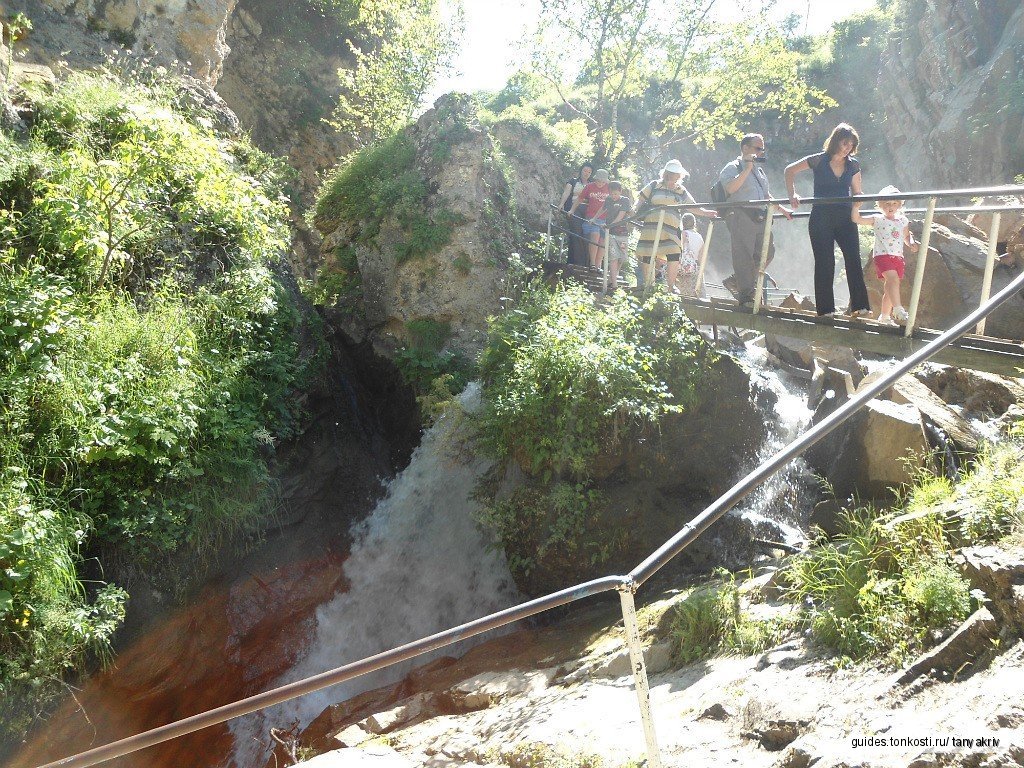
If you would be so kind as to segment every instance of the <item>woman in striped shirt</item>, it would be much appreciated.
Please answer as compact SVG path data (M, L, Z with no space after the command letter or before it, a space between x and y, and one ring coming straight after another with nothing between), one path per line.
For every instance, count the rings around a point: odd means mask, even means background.
M636 249L638 263L637 272L638 286L646 284L652 253L658 262L666 262L666 284L675 292L675 282L683 249L681 223L683 211L676 209L665 209L659 238L657 237L660 214L659 206L670 206L696 202L682 183L689 175L678 160L673 159L668 161L661 171L659 180L650 182L639 194L637 212L639 216L644 210L641 236ZM691 210L694 214L716 219L717 213L711 209L697 208Z

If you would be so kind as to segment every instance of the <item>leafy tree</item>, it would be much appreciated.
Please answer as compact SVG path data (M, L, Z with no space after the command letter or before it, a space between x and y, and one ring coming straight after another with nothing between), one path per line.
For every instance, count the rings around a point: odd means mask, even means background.
M462 29L462 7L457 2L450 20L443 19L439 0L365 0L360 4L357 22L364 43L348 41L356 63L354 68L338 70L343 90L334 118L338 128L351 133L367 144L392 135L410 120L436 78L450 67Z
M788 50L781 34L755 24L729 28L711 20L719 0L541 0L541 16L532 53L532 69L556 88L567 110L586 121L594 138L596 161L616 165L640 153L655 137L658 152L675 142L693 139L709 145L722 138L740 134L744 123L767 108L789 122L814 116L830 103L826 94L807 85L798 73L798 56ZM756 7L744 11L750 19L764 16Z

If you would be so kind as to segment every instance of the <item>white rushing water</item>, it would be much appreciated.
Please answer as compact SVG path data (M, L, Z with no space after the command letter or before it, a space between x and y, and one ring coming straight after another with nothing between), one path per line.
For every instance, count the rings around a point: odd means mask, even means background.
M479 384L473 383L459 399L461 408L454 408L424 435L407 468L389 484L387 496L353 532L354 544L344 567L348 589L318 609L316 633L304 658L276 683L274 687L309 677L521 602L501 552L492 549L472 517L477 505L469 498L475 484L490 465L466 445L465 412L479 407ZM287 729L296 722L303 727L329 705L401 678L414 664L422 664L429 656L373 673L232 722L235 743L235 768L263 768L267 759L266 743L270 727Z
M806 538L802 529L806 521L808 499L814 498L813 488L817 482L803 458L798 458L763 483L730 513L742 517L756 530L763 527L767 531L775 530L783 544L797 545ZM757 453L754 465L746 468L740 476L777 453L806 430L812 416L802 387L768 362L765 347L749 345L742 359L751 371L752 384L773 393L775 401L772 411L766 421L767 437Z
M480 386L474 382L459 399L461 408L455 408L424 435L406 470L390 483L386 497L353 532L353 548L343 567L349 588L318 609L316 633L304 658L276 682L274 687L309 677L521 602L501 552L493 550L472 517L477 505L469 498L479 478L490 466L467 443L466 413L479 408ZM277 706L231 723L236 744L233 768L265 768L269 729L303 727L330 705L367 690L399 680L410 668L442 653L458 654L467 646L447 649ZM742 517L752 530L793 545L801 541L808 484L814 482L805 464L799 459L765 483L731 513ZM769 435L757 455L757 463L774 454L806 428L811 415L800 387L768 366L763 348L750 347L744 357L755 386L774 394L774 414L766 414Z

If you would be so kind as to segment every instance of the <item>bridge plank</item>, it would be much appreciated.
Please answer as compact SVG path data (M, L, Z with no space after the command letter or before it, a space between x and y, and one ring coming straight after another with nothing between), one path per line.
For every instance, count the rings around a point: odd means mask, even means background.
M843 317L820 318L810 313L795 311L781 313L774 307L756 315L733 304L729 306L700 299L682 299L687 313L698 324L751 329L761 332L848 347L896 358L905 358L941 334L935 330L916 329L910 338L904 337L902 327L883 326ZM1018 377L1024 373L1024 345L1016 342L972 335L961 339L935 356L935 362L1008 376Z

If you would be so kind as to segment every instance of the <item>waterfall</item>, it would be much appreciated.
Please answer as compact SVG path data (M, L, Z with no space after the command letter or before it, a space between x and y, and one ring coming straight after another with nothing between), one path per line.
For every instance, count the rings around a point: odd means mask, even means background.
M799 457L764 482L728 514L740 516L756 533L763 532L772 539L790 545L797 545L806 540L805 530L809 511L807 501L816 497L815 487L817 482L805 461ZM812 417L803 388L791 380L791 376L768 364L765 347L750 345L740 357L750 370L752 386L768 391L775 397L770 418L766 419L767 435L753 462L738 474L737 480L756 466L770 458L805 431Z
M386 497L354 532L352 552L343 566L349 588L318 609L316 631L302 660L274 684L279 685L308 677L521 602L501 552L493 550L472 518L476 505L469 497L478 479L491 465L476 454L468 440L466 416L480 406L480 385L471 384L453 409L425 434L407 469L390 483ZM264 768L270 728L304 727L329 705L401 678L415 664L423 664L430 655L332 687L233 722L235 768ZM814 494L802 492L814 481L802 460L798 460L767 482L731 513L741 517L750 531L793 545L806 538L801 530L807 512L798 501ZM768 436L755 461L760 462L783 447L806 427L811 415L801 391L765 363L764 351L752 346L742 357L752 372L752 386L774 394L774 413L769 418ZM460 653L466 646L434 653Z
M480 406L480 385L474 382L441 420L426 432L408 467L388 485L387 493L368 518L354 529L352 552L343 565L348 589L318 609L316 631L302 660L274 684L281 685L317 674L521 602L502 554L491 548L472 517L477 505L469 497L479 477L491 466L479 457L467 443L469 432L466 416ZM423 664L429 655L398 666L376 672L234 721L231 726L236 742L234 761L236 768L264 768L269 729L306 725L329 705L401 678L414 665ZM434 654L454 653L452 647Z

